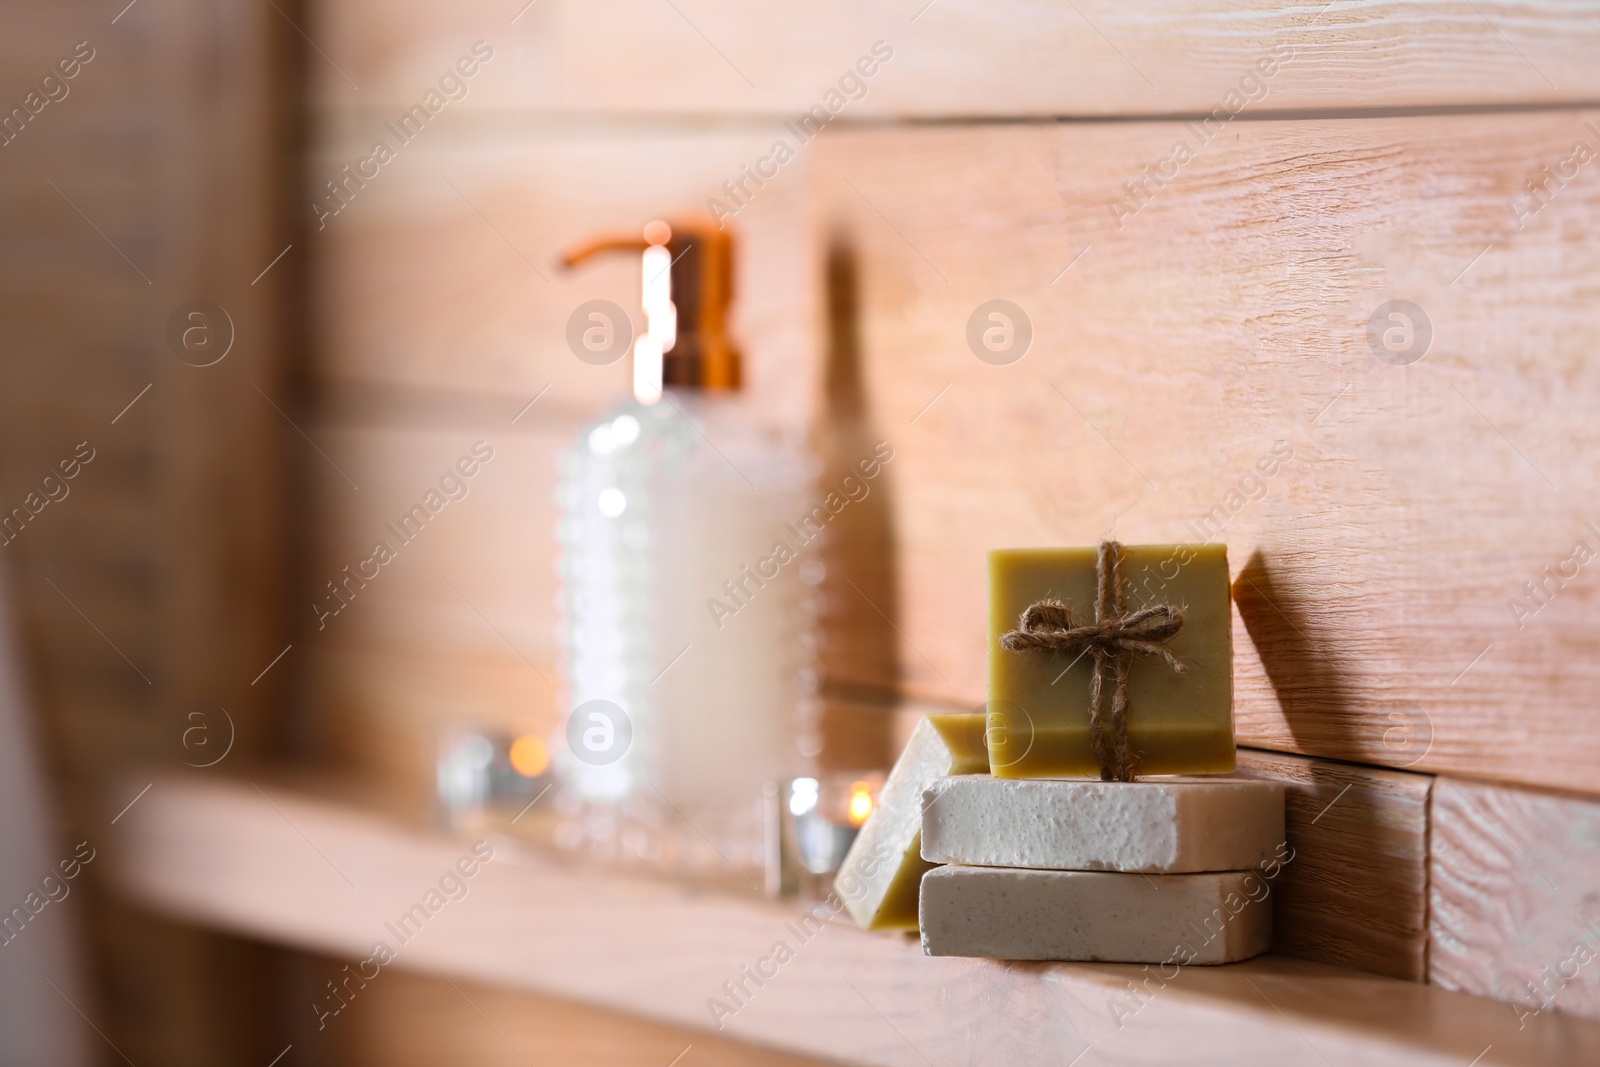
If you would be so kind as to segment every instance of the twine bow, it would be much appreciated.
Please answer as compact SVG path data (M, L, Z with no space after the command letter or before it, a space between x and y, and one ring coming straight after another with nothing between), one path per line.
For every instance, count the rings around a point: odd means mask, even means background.
M1184 625L1181 611L1169 603L1158 603L1126 613L1121 575L1122 547L1117 541L1101 542L1096 561L1097 588L1095 622L1076 626L1067 607L1058 600L1045 598L1030 605L1021 615L1020 628L1001 635L1000 643L1007 651L1038 651L1092 656L1094 666L1089 689L1089 740L1104 781L1132 781L1134 759L1128 743L1128 676L1134 655L1157 656L1178 674L1188 669L1165 645ZM1103 703L1104 679L1108 671L1113 675L1108 742Z

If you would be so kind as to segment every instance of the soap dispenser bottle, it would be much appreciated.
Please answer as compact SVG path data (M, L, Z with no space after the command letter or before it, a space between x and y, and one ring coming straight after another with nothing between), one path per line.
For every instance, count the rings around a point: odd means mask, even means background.
M819 466L801 437L764 428L740 401L743 358L728 336L734 243L710 218L648 224L641 235L600 237L566 254L569 268L603 252L639 254L645 327L633 344L633 398L586 426L563 460L558 502L566 725L557 738L561 820L556 839L563 847L648 863L660 869L715 876L760 871L764 852L763 788L803 771L819 750L815 589L823 569L806 527L796 527Z

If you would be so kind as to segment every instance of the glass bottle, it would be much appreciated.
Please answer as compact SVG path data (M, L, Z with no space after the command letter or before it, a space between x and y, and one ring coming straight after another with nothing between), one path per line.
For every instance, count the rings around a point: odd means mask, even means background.
M569 848L643 861L657 868L691 874L752 876L763 866L763 787L798 773L817 752L816 597L822 569L808 528L790 523L802 514L817 465L801 437L776 433L752 418L738 398L742 359L725 334L731 292L732 239L708 221L648 225L642 239L602 239L568 257L576 263L599 251L640 251L646 328L634 343L634 397L587 425L563 460L558 493L562 627L568 721L558 740L561 823L557 842Z

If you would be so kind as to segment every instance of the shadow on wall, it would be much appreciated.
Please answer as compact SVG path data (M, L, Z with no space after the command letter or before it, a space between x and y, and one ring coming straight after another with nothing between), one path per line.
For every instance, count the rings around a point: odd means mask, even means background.
M821 617L823 649L825 768L842 770L889 766L895 757L891 713L902 673L898 635L899 596L893 498L893 460L875 478L860 480L868 494L830 526L823 550L826 568ZM854 250L837 237L827 251L825 287L827 326L822 409L815 442L823 460L822 488L838 486L847 475L860 479L860 461L882 454L864 379L859 320L859 280Z
M1274 690L1297 750L1326 758L1363 759L1363 748L1354 730L1355 715L1341 659L1313 638L1315 629L1308 606L1291 590L1278 581L1259 550L1252 553L1233 586L1233 598Z

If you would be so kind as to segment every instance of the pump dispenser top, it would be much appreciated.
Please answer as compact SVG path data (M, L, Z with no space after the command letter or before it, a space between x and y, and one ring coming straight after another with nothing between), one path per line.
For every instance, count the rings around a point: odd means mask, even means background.
M651 221L637 237L629 233L601 235L566 251L562 264L570 269L604 252L641 252L642 302L647 328L634 342L634 397L646 406L660 400L663 387L699 390L738 390L742 383L741 355L727 334L728 309L732 299L733 238L708 216Z

